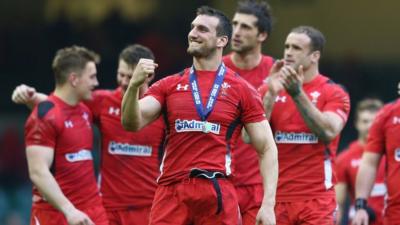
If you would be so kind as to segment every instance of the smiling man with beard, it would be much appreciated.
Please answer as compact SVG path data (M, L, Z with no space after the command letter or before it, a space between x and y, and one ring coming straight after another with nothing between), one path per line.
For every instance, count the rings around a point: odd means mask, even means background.
M259 156L261 173L263 177L264 189L263 203L257 216L257 222L266 225L275 224L274 208L278 166L276 148L269 125L264 116L261 100L255 89L222 63L222 51L228 43L233 29L227 17L218 10L205 6L198 9L197 16L193 21L188 36L189 45L187 51L193 58L193 67L184 69L181 73L169 76L155 83L148 91L145 97L139 100L139 89L149 75L153 73L157 65L151 59L141 59L136 67L122 103L122 123L126 129L135 131L140 129L163 113L167 121L168 132L166 148L161 168L161 174L158 180L159 185L154 200L150 217L150 224L167 224L176 225L199 224L240 224L240 217L235 189L230 179L234 172L232 166L232 148L236 143L242 127L245 127ZM181 124L191 124L186 127Z

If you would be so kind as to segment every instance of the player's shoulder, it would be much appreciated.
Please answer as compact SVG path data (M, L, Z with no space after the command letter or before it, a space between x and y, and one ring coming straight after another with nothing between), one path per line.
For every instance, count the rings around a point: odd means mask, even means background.
M376 115L377 120L381 119L383 117L387 117L393 114L394 113L400 112L400 98L399 98L395 100L385 104L378 112Z
M50 99L48 99L38 104L37 103L36 110L33 111L33 114L37 114L36 115L38 119L43 119L50 114L53 113L56 107L56 103Z
M326 90L327 91L335 92L339 91L344 93L347 94L348 94L348 90L347 89L343 84L339 83L324 75L319 75L320 77L321 88Z

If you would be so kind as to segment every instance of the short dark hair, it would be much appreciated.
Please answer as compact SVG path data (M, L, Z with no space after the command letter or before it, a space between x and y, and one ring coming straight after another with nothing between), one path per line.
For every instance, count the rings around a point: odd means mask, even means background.
M322 32L315 28L310 26L298 26L300 27L296 27L291 30L291 33L298 33L307 35L311 40L311 50L314 51L320 51L322 54L326 41L326 40Z
M383 104L383 103L380 99L376 98L365 98L357 103L356 109L355 112L355 118L357 121L359 113L365 111L376 112L382 108Z
M270 5L265 1L245 0L238 2L238 6L235 13L239 13L248 14L255 16L257 19L256 25L260 33L261 32L266 32L269 36L272 30L272 18Z
M88 62L100 63L100 56L96 53L84 47L73 45L74 46L64 48L57 51L52 63L52 68L55 76L55 80L56 84L63 84L67 81L68 77L71 72L75 72L79 74L85 67Z
M119 56L119 60L123 60L125 62L130 66L133 66L137 64L141 58L145 58L154 60L155 58L153 52L148 48L142 45L138 44L134 44L128 46L122 50Z
M230 21L228 17L220 11L216 9L212 8L208 6L202 6L197 9L197 15L206 15L216 17L220 20L219 21L217 28L216 27L217 36L227 36L228 38L228 43L231 38L232 34L232 26Z

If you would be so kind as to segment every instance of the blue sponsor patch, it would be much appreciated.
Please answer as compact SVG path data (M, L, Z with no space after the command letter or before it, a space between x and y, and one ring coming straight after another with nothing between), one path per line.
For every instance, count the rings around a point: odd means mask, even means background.
M205 121L189 120L183 120L177 119L175 122L175 126L176 132L197 132L210 133L219 134L220 132L220 124L213 123Z
M125 143L120 143L113 141L112 140L109 144L108 150L110 154L117 155L137 156L151 156L152 152L152 148L151 146L137 145L133 145Z
M318 143L318 138L315 134L311 133L306 133L302 132L302 133L289 132L285 132L277 131L275 134L275 141L276 143L285 144L313 144Z
M90 150L83 149L79 151L74 153L69 153L65 154L65 156L66 160L70 162L74 162L88 160L92 160L93 158Z

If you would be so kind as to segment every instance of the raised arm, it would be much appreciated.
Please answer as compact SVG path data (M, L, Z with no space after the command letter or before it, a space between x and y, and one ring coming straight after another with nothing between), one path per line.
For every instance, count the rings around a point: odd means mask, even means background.
M357 225L368 225L368 214L364 207L366 206L366 202L368 197L369 197L375 181L377 170L381 157L381 155L377 153L364 152L362 158L360 166L357 174L356 183L356 214L352 224Z
M270 119L274 104L277 96L280 91L284 89L283 86L282 75L281 77L280 71L283 65L283 61L279 60L277 60L271 69L269 77L267 79L268 90L263 97L263 103L264 109L266 116L267 119Z
M22 104L26 105L29 109L33 109L34 106L39 103L47 99L47 95L36 91L36 89L27 85L23 84L17 86L14 90L11 98L14 103L18 104Z
M144 83L147 77L153 75L154 71L157 66L153 61L149 59L140 59L134 71L128 87L123 97L122 104L122 112L121 121L124 129L131 131L135 131L139 130L154 120L160 115L161 111L161 105L155 98L151 96L147 96L139 100L139 89Z
M31 180L46 200L57 209L62 212L65 216L67 220L69 225L79 225L83 224L88 225L94 225L90 218L84 213L75 208L75 207L66 197L63 193L60 187L51 173L49 169L53 162L54 154L54 149L48 147L36 145L27 146L26 152L28 164L29 174Z
M263 179L264 195L262 204L257 216L257 224L267 225L276 224L274 209L275 203L275 199L278 176L278 165L277 148L273 138L272 132L268 122L265 119L264 121L255 123L251 123L245 124L245 128L250 138L252 144L255 148L258 154L259 158L260 172Z
M290 94L302 116L305 122L312 132L317 135L320 139L326 143L328 143L336 137L340 133L344 126L345 122L340 116L335 113L331 112L321 112L311 101L307 96L302 87L303 82L304 78L303 69L301 65L298 72L288 66L282 69L284 76L284 86L287 92Z

